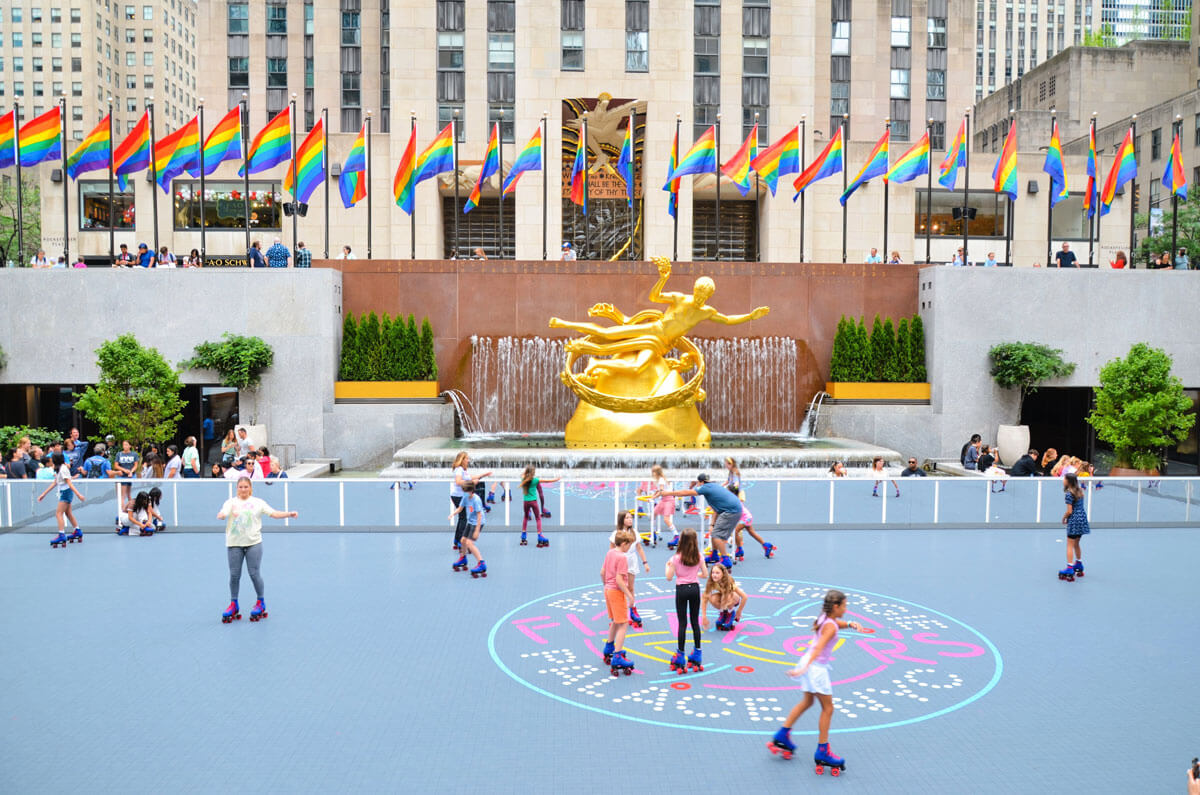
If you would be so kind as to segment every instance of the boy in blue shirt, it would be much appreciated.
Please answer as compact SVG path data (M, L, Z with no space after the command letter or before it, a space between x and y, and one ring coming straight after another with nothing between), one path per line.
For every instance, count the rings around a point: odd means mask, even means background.
M479 489L475 483L471 483L469 495L464 498L460 504L451 514L451 519L458 511L466 511L467 517L467 527L461 539L462 555L452 566L455 571L467 571L467 554L473 555L477 563L476 567L469 570L473 578L487 576L487 567L475 542L478 538L485 522L485 508Z

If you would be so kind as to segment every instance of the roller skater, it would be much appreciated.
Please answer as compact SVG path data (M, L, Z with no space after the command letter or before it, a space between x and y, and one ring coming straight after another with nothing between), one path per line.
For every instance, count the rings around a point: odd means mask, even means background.
M51 548L61 547L65 548L69 538L77 538L82 541L82 533L79 527L71 506L74 497L78 497L81 502L86 500L74 485L70 467L62 452L54 452L51 456L54 473L54 481L38 496L37 501L41 502L50 491L58 490L58 501L55 512L58 529L57 536L51 540ZM74 532L69 535L65 532L68 519Z
M666 580L676 580L675 600L677 623L677 650L672 660L672 669L683 675L688 669L688 664L684 657L684 649L688 623L692 629L694 649L693 653L699 662L701 643L701 629L699 614L701 598L698 580L708 577L708 571L700 555L698 538L695 530L687 528L680 535L678 552L667 561L665 572Z
M1079 485L1077 474L1072 472L1063 476L1064 490L1064 498L1067 508L1061 521L1067 527L1067 540L1066 549L1067 567L1058 573L1059 579L1071 582L1077 577L1084 577L1080 542L1083 535L1090 534L1090 526L1086 512L1084 491Z
M233 599L222 615L222 623L230 623L234 620L240 620L241 618L237 599Z
M523 495L523 513L522 532L526 531L530 517L534 518L538 535L537 542L537 548L549 547L549 541L542 534L542 518L549 518L549 513L544 508L544 504L539 504L539 497L542 483L550 483L557 482L560 478L553 478L541 479L535 476L535 469L534 465L527 465L524 470L520 484Z
M249 573L260 604L264 602L264 586L260 571L262 556L262 517L266 515L276 519L298 517L298 511L278 512L261 499L252 496L252 484L249 477L240 477L237 482L237 496L226 500L216 518L226 521L226 547L230 574L229 581L232 614L227 610L221 619L228 624L230 615L238 619L238 597L243 563Z
M627 564L626 573L626 582L629 594L629 609L630 625L638 629L642 628L642 619L636 608L636 578L640 569L644 569L645 573L649 574L649 566L642 539L633 529L634 520L633 511L621 511L618 515L616 528L610 536L610 550L615 549L618 531L625 530L633 536L633 541L625 555Z
M480 560L476 566L470 570L471 577L474 579L480 577L487 578L487 568L484 561Z
M677 548L679 541L679 534L674 524L674 515L676 508L674 496L657 499L651 515L660 517L666 529L666 533L670 533L673 537L667 548L673 550ZM659 491L670 490L671 484L666 478L661 465L654 465L651 469L651 480L650 489Z
M460 451L455 457L453 463L453 480L450 490L450 498L454 508L458 509L469 495L467 491L468 485L473 490L474 484L467 469L470 463L470 457L468 451ZM463 511L456 511L457 518L455 525L453 547L454 551L461 551L461 539L467 525L467 514ZM489 471L476 477L474 481L481 481L493 473Z
M735 556L738 562L742 562L742 548L743 532L747 532L756 541L762 546L766 558L770 559L776 547L768 542L753 529L753 517L744 501L744 493L741 493L742 506L740 516L734 532L734 537L737 551Z
M726 488L711 482L707 473L699 473L692 488L670 491L664 490L657 492L656 497L703 496L715 513L711 533L713 552L718 556L717 560L725 559L732 563L728 553L728 546L741 514L742 507L739 499Z
M671 658L670 665L670 670L678 673L682 675L686 673L687 665L687 660L682 649L678 649Z
M469 491L462 505L468 517L466 530L461 539L463 554L460 561L464 571L466 567L468 554L473 555L477 565L469 571L473 579L486 576L487 568L477 543L485 523L486 512L483 500L482 488L478 485L474 485Z
M701 649L695 648L687 658L688 663L687 667L689 672L694 671L702 672L704 670L702 662L702 654Z
M252 609L250 615L250 621L255 622L268 617L264 602L260 597Z
M702 625L708 628L708 610L710 606L719 611L716 626L717 630L728 631L733 629L735 620L740 620L747 600L746 594L737 584L728 567L720 564L713 566L704 594L704 610Z
M788 760L795 748L790 739L790 731L800 717L816 700L820 702L821 712L819 722L818 745L814 755L815 772L822 775L824 767L830 767L832 775L837 776L845 769L845 760L833 755L829 747L829 730L834 710L829 662L836 643L839 629L852 628L861 631L862 627L856 622L846 622L842 618L848 608L845 593L831 589L826 593L820 614L813 623L814 638L798 665L789 672L806 695L793 707L782 727L766 745L773 754L781 754Z
M628 625L629 609L633 596L627 583L628 560L626 555L634 541L634 534L623 527L615 532L613 548L609 549L605 557L601 573L607 612L610 619L610 626L604 649L606 660L610 665L614 677L623 669L627 674L632 672L633 665L626 659L623 647Z
M140 536L145 535L152 535L154 531L151 500L149 494L143 491L137 493L132 502L127 508L124 528L127 535L132 528L136 528L136 534Z
M878 489L880 485L885 483L885 473L884 458L876 456L872 461L871 471L878 479L874 481L872 497L878 497ZM897 481L893 479L891 482L895 490L895 497L900 497L900 491Z

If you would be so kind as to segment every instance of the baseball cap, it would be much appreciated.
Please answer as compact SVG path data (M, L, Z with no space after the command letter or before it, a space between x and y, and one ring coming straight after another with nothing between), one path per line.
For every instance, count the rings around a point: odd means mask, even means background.
M571 248L572 243L568 242L563 242L562 247L563 249L567 249Z
M709 477L706 473L702 472L697 475L696 482L702 483L709 482Z
M140 243L138 246L139 251L140 250L148 250L148 246L144 243Z

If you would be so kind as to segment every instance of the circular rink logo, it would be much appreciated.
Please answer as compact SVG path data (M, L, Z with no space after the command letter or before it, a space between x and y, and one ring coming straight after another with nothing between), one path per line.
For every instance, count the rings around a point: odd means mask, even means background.
M630 628L624 645L636 674L613 678L601 655L609 626L602 589L594 585L565 590L533 600L507 613L492 628L488 640L491 657L506 674L537 693L602 714L656 725L735 734L756 734L773 731L803 694L787 674L814 639L812 626L829 586L804 581L747 577L738 581L749 597L742 619L731 632L708 630L703 634L704 671L678 675L668 665L677 645L673 582L640 577L636 584L643 629ZM831 663L836 715L834 733L864 731L900 726L946 714L983 696L995 686L1003 671L997 648L977 630L939 611L894 597L842 588L849 600L845 620L856 620L873 633L840 630ZM815 719L798 724L794 734L816 734ZM715 622L717 610L709 609L710 622ZM687 650L692 648L689 626Z

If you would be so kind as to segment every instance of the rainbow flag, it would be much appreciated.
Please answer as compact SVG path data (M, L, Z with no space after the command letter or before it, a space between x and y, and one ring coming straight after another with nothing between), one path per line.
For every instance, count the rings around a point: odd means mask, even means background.
M441 173L456 170L454 147L454 131L455 125L453 120L443 128L431 143L420 155L417 159L414 171L416 185Z
M31 167L43 162L61 158L61 122L60 107L56 104L52 109L23 124L19 131L20 163L21 167Z
M505 179L501 193L501 200L516 188L516 184L521 175L528 171L539 171L542 167L542 141L541 126L539 125L531 139L517 157L512 166L510 172Z
M494 123L485 152L484 158L479 177L464 205L464 214L468 213L479 204L482 186L488 179L499 171L499 123Z
M246 161L239 170L239 176L243 176L247 168L250 174L259 173L291 159L291 143L290 107L286 106L253 138Z
M772 196L775 195L779 177L788 174L800 172L799 145L799 127L796 126L772 145L750 160L750 166L768 185Z
M629 116L626 134L619 156L617 170L622 177L626 185L627 201L628 206L632 207L634 192L634 181L633 166L634 162L633 143L633 117Z
M930 147L928 130L890 169L883 179L895 183L904 183L929 173L930 167Z
M1054 206L1061 200L1069 196L1066 174L1063 165L1057 121L1053 122L1052 136L1042 170L1050 176L1050 187L1051 191L1050 206Z
M1088 181L1087 186L1087 193L1084 199L1084 209L1089 219L1095 215L1098 193L1098 185L1097 180L1098 164L1095 140L1095 126L1094 119L1089 129L1089 148L1087 166Z
M586 154L585 129L581 127L581 132L577 143L577 147L572 169L570 185L570 199L574 204L582 206L584 215L587 216L587 173Z
M886 176L889 170L889 153L890 129L885 129L884 133L876 144L863 167L853 179L839 199L840 203L844 206L848 198L863 184L877 176Z
M203 145L203 156L205 177L210 175L225 161L243 159L240 118L241 110L239 106L230 110L209 133ZM194 169L188 169L192 176L199 177L199 159Z
M283 187L290 192L298 202L307 203L317 186L323 182L325 177L325 140L323 119L318 118L314 126L297 150L296 158L291 162L284 180ZM295 175L298 169L298 179Z
M396 204L405 212L412 216L414 209L414 201L415 183L413 178L416 155L416 140L417 134L415 123L412 128L408 144L401 159L394 177L393 192Z
M966 119L961 122L957 135L948 149L946 157L941 164L939 170L938 182L948 190L954 191L958 168L967 166Z
M668 175L668 184L685 175L705 174L715 172L718 167L718 162L715 135L715 126L711 126L694 144Z
M1172 195L1178 195L1182 200L1187 201L1187 181L1182 162L1179 135L1175 134L1170 154L1168 159L1169 165L1164 171L1161 184L1168 189Z
M1013 202L1018 198L1017 151L1017 135L1015 121L1010 123L1010 129L1005 139L1002 150L993 171L994 189L995 193L1006 193Z
M124 192L127 187L126 175L138 173L148 168L151 161L151 152L149 130L149 111L147 110L128 135L114 151L114 170L120 190Z
M756 123L742 145L731 159L720 170L729 178L744 197L749 194L751 184L749 178L749 174L751 170L751 162L758 154L757 124Z
M17 116L15 108L0 117L0 169L16 165Z
M1137 175L1137 167L1133 138L1132 126L1116 153L1114 162L1102 191L1100 212L1102 216L1108 213L1112 202L1118 190Z
M352 207L366 196L366 163L365 146L366 126L365 121L343 165L339 179L339 191L345 208Z
M171 180L188 170L194 167L199 155L199 135L198 118L194 117L190 122L156 143L154 150L155 169L159 185L165 192L169 193Z
M107 114L100 122L84 139L74 150L67 160L67 174L72 179L77 179L79 174L102 169L107 169L110 164L111 152L110 119Z
M664 185L663 190L669 192L668 207L669 216L676 217L680 182L679 177L669 181ZM678 160L678 124L671 148L668 166L668 175L672 174L676 167Z
M820 180L842 171L844 167L844 156L842 136L842 127L838 126L834 136L818 156L797 178L793 183L796 192L793 198L794 202L804 190L812 184Z

